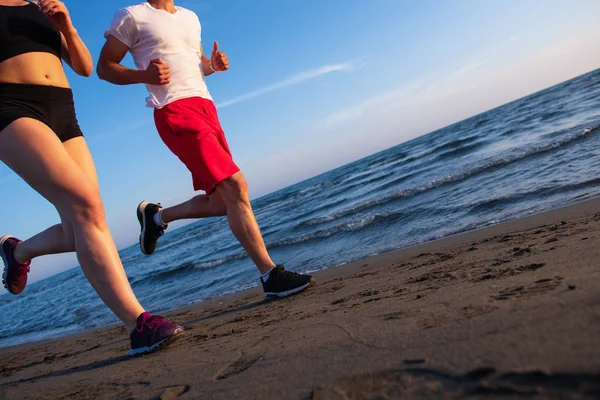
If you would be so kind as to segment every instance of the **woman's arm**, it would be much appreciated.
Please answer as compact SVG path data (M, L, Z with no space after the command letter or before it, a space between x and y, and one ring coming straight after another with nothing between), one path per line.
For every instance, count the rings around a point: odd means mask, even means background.
M72 23L69 12L64 3L58 0L40 0L38 4L40 11L47 15L52 24L61 32L61 57L77 74L89 77L93 71L93 63L91 55Z
M93 71L93 61L90 52L75 30L67 34L61 33L62 48L61 55L62 59L79 75L89 77Z

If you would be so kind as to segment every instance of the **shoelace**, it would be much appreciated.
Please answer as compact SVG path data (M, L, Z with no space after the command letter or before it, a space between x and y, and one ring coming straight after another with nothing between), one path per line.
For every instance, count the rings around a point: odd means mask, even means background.
M141 326L139 330L137 331L142 331L144 325L146 325L150 328L154 330L156 330L162 325L166 322L163 317L158 315L154 315L148 316L148 314L145 314L141 322Z
M19 278L21 279L25 278L30 271L30 263L25 263L27 264L20 265L18 268Z
M286 269L282 266L279 266L279 274L280 279L293 279L300 275L300 274L295 272L284 270Z
M163 318L162 316L154 316L154 318L152 320L148 322L148 326L153 329L156 330L162 325L166 322Z

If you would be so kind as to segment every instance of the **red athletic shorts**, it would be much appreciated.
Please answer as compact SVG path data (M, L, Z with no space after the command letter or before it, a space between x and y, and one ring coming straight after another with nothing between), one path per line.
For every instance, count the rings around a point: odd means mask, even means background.
M234 162L223 131L219 122L217 113L214 103L210 100L199 97L192 97L175 101L162 108L154 110L155 123L160 136L169 149L186 165L192 175L194 190L204 190L207 194L211 194L218 183L238 172L239 168Z

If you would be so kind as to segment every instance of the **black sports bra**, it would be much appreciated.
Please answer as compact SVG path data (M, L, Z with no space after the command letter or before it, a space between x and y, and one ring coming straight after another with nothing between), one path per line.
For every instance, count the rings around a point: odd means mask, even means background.
M0 6L0 62L22 54L34 52L45 52L55 55L60 59L61 49L61 39L59 31L55 29L48 19L39 9L37 5L31 3L25 6Z

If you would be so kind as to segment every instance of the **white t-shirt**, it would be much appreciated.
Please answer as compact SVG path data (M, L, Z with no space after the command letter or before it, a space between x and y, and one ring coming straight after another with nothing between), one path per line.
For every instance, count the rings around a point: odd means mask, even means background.
M201 26L197 15L193 12L181 7L176 7L176 12L172 14L167 11L153 8L148 2L124 8L116 13L110 27L104 35L107 39L110 34L128 47L139 70L145 70L153 59L159 58L169 65L171 76L170 83L166 85L146 85L149 95L146 101L148 107L159 108L179 99L194 97L200 97L212 100L206 85L202 68L200 48Z

